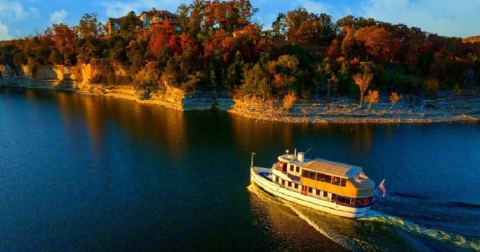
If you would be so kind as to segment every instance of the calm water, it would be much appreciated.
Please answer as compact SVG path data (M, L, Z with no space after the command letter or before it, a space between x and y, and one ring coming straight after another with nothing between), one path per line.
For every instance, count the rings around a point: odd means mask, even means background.
M131 250L196 251L407 251L480 251L480 124L370 125L294 125L258 122L221 112L178 112L155 106L143 105L130 101L57 92L0 87L0 251L120 251ZM250 152L255 151L255 165L270 166L285 149L292 151L296 147L304 151L313 146L307 157L321 157L364 167L365 173L378 183L385 177L388 197L380 198L366 217L356 220L342 218L314 211L276 198L249 184Z

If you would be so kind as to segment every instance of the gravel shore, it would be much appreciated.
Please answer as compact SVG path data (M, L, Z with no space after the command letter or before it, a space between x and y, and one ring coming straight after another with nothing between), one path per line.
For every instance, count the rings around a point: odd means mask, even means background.
M387 102L374 103L368 111L368 104L364 104L363 108L360 109L354 100L343 99L339 99L327 101L307 102L301 102L296 104L289 110L283 109L281 101L270 101L266 102L259 100L235 100L235 105L228 112L256 120L296 123L423 123L446 122L463 121L474 122L480 120L480 98L471 98L467 100L450 100L446 99L426 100L419 100L414 103L410 102L400 101L390 110L391 103Z

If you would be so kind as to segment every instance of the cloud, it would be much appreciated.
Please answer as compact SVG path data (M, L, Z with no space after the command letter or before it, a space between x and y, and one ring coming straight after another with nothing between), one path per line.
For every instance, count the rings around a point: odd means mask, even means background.
M4 40L8 40L12 39L12 35L11 37L8 32L9 32L9 28L0 21L0 41Z
M16 1L10 1L0 0L0 16L6 18L14 20L22 20L28 18L35 18L39 17L39 13L38 9L31 7L26 10L24 9L22 4L20 2Z
M63 9L62 10L53 12L54 13L50 14L49 24L55 24L64 23L64 19L68 16L68 12Z
M411 26L419 27L424 31L446 36L466 37L480 34L480 15L477 14L480 7L480 1L476 0L458 0L454 1L448 0L367 0L361 3L361 11L360 16L367 17L371 17L377 20L395 24L402 23Z

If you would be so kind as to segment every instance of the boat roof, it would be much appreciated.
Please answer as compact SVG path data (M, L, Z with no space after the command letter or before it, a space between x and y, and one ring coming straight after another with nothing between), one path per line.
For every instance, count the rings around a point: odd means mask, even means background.
M308 162L304 162L301 166L309 170L323 173L329 175L341 177L346 178L350 178L361 172L363 168L347 164L331 161L317 158Z

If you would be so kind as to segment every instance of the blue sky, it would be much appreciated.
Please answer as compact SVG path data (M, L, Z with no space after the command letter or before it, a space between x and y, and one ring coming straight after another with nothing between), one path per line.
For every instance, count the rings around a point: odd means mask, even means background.
M254 7L259 8L259 12L255 15L254 19L258 20L266 26L270 26L277 15L299 7L305 7L309 12L320 13L326 13L332 16L335 21L347 15L353 15L357 17L371 17L377 20L396 24L400 23L421 28L422 30L446 36L464 37L480 35L480 0L331 0L250 0ZM105 23L108 17L117 17L125 15L132 10L138 13L149 10L153 7L174 12L181 3L191 3L192 0L87 0L80 1L76 0L0 0L0 40L6 40L18 37L23 37L41 33L53 23L65 23L69 25L76 25L84 13L98 13L99 20Z

